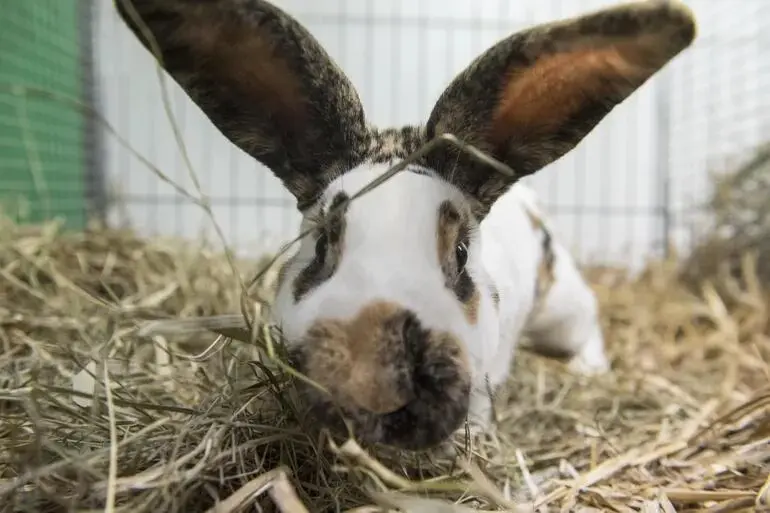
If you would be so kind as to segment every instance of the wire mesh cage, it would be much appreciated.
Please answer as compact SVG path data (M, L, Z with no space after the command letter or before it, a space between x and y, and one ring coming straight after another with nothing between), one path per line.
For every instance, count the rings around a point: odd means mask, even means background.
M4 14L8 19L3 45L9 50L2 69L4 86L5 207L31 219L63 215L75 226L83 224L86 214L136 228L145 233L194 237L211 229L198 208L148 170L148 161L186 189L191 185L160 91L167 89L170 108L214 212L231 245L245 252L264 246L271 248L295 232L300 220L288 196L273 175L227 141L175 84L144 79L157 72L153 60L121 25L111 4L85 1L18 6ZM768 59L761 50L768 7L756 0L735 7L716 1L692 4L704 27L696 46L619 107L572 152L535 177L524 179L537 190L560 235L583 261L639 266L648 258L665 252L672 241L684 249L692 237L691 209L706 200L712 168L759 145L768 126L764 77L770 76ZM491 0L477 8L464 4L344 2L311 3L295 0L281 5L308 26L355 82L373 123L383 126L420 122L447 81L480 51L505 34L526 26L609 4L605 1L515 3ZM122 139L115 139L96 119L54 99L40 97L41 88L95 107Z

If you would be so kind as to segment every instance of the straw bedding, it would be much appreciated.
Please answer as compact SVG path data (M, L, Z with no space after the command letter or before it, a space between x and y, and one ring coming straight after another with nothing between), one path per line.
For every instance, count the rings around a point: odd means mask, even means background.
M232 512L237 511L379 511L452 512L474 508L484 511L760 511L769 504L770 420L768 295L756 279L756 262L745 257L740 276L730 284L730 304L707 283L694 295L677 278L677 266L671 262L653 262L640 277L627 277L621 269L587 270L601 303L614 372L591 380L570 376L562 363L521 351L509 387L497 397L498 434L465 450L466 441L457 439L458 457L452 461L442 454L406 455L329 438L304 427L301 407L295 403L286 373L257 350L270 339L270 331L254 331L254 342L236 341L197 359L216 337L200 332L149 339L136 334L139 319L200 316L240 312L240 286L226 258L214 251L167 240L139 240L129 232L99 229L73 234L63 234L55 223L24 228L4 221L0 235L0 506L12 511ZM93 374L93 402L81 387L85 368ZM238 270L247 277L259 267L238 262Z
M770 141L760 145L744 162L712 177L713 190L707 201L696 213L703 214L707 223L703 235L697 240L694 250L683 263L681 277L684 283L696 286L702 277L735 276L740 273L740 262L743 255L750 252L757 256L757 273L759 281L766 286L770 285L770 192ZM720 292L727 293L724 280L719 280L716 284Z

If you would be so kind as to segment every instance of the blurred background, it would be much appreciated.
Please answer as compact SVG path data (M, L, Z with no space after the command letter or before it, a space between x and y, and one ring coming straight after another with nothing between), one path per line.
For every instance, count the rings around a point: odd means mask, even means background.
M92 219L137 230L140 234L213 239L212 226L203 211L152 172L152 165L192 193L194 189L164 104L163 89L204 193L210 196L213 214L230 245L242 256L273 250L295 234L300 222L292 200L272 174L226 140L172 81L160 79L154 61L117 18L112 0L5 0L0 17L0 209L24 223L59 217L72 229L81 229ZM770 133L770 2L766 0L687 0L700 23L697 42L613 112L571 153L526 181L539 192L560 237L583 263L640 267L647 259L663 256L671 244L682 252L693 246L704 223L701 207L712 192L712 173L727 173L751 159ZM503 36L525 27L616 3L608 0L322 0L276 0L277 4L305 24L353 80L372 122L382 126L423 122L447 83L476 56Z

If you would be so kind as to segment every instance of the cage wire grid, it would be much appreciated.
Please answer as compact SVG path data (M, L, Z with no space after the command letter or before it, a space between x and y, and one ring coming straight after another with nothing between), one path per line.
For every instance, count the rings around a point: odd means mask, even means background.
M192 190L185 164L166 117L154 60L126 33L108 0L40 0L14 3L0 13L6 29L0 36L0 202L21 220L34 222L54 216L64 216L70 228L81 228L89 217L131 226L144 235L178 235L195 238L209 223L201 207L163 182L149 168L156 167L187 190ZM584 263L618 263L639 268L646 257L662 255L668 238L686 248L697 233L695 209L707 190L707 173L715 166L727 169L734 159L742 160L770 131L767 87L770 83L770 55L766 55L770 2L745 0L740 5L726 0L691 0L702 31L697 43L606 119L575 151L526 182L538 191L558 233ZM373 121L380 126L420 122L450 78L498 38L525 26L613 3L609 0L559 1L485 1L476 13L463 2L425 0L411 4L394 0L385 7L370 0L307 1L287 0L277 2L308 26L352 78ZM294 203L271 173L228 143L171 80L164 81L172 99L173 122L182 127L182 137L218 225L224 229L230 246L243 255L254 257L253 248L277 249L296 236L300 224ZM119 142L110 129L126 139Z
M0 191L5 209L31 221L62 215L75 228L94 216L114 225L128 225L147 235L211 236L209 223L199 208L150 172L134 150L186 189L191 189L184 163L161 104L160 85L152 59L122 26L111 2L48 0L4 12L9 28L2 37L5 58L0 63L0 154L4 170ZM697 229L692 212L707 191L707 176L714 164L750 150L770 128L765 90L770 83L770 56L765 55L770 6L761 0L747 0L739 6L726 0L686 1L698 17L700 35L692 46L608 116L574 151L523 182L537 190L558 234L581 262L621 264L639 268L646 258L663 255L669 240L686 249ZM500 38L519 29L614 3L608 0L506 2L489 0L474 8L464 1L393 2L284 0L275 2L305 24L354 82L372 122L380 126L421 123L447 82L476 56ZM291 198L269 171L225 140L175 83L167 81L173 114L218 224L237 253L276 249L298 232L299 215ZM19 84L68 93L101 114L135 150L122 146L91 116L79 114L51 99L32 98L11 90ZM13 53L25 47L29 57L15 71ZM30 130L23 110L40 114ZM69 71L51 64L72 61ZM64 112L46 116L45 109ZM58 208L45 207L55 200Z

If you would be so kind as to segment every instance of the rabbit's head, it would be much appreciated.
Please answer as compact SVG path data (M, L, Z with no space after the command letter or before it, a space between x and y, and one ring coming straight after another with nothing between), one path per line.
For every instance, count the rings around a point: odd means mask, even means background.
M144 45L156 51L164 67L227 138L273 172L296 199L304 218L303 230L316 221L325 221L302 244L282 271L275 311L298 369L326 390L307 389L311 410L331 424L338 404L361 439L417 450L438 444L461 425L467 414L471 384L484 383L479 360L490 356L498 340L498 299L493 278L485 273L477 229L496 199L518 179L535 172L573 149L608 113L694 40L696 28L691 13L678 3L655 0L622 4L583 16L529 28L500 41L475 60L446 87L423 126L380 130L369 125L355 88L308 31L280 9L262 0L116 0L120 14ZM437 135L450 133L510 166L517 176L507 176L450 145L438 147L374 190L350 201L361 187Z

